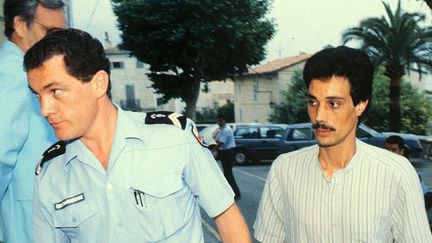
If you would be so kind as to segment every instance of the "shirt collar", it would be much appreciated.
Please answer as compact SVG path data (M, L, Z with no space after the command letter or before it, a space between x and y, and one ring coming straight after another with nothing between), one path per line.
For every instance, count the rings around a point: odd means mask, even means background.
M14 43L11 41L7 39L6 39L3 44L4 47L18 55L23 56L24 56L24 52Z
M117 109L117 119L116 130L113 141L112 147L116 146L123 147L128 139L137 139L144 143L144 121L145 113L135 113L122 110L118 105L114 104ZM75 157L79 157L83 161L91 161L91 151L78 139L66 143L66 150L65 155L66 167Z

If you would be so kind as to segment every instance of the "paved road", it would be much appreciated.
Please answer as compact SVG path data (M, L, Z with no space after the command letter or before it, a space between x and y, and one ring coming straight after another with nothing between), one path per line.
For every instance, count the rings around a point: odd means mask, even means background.
M236 202L241 210L248 224L250 231L253 232L252 227L254 220L255 222L256 213L263 188L271 162L261 163L259 165L241 166L234 166L234 174L242 194L242 198ZM412 160L414 166L422 177L427 187L432 190L432 161L419 159ZM212 219L207 216L205 212L202 211L202 216L204 220L204 237L206 243L216 243L220 242L219 236L217 234L215 225ZM429 221L432 222L432 210L430 210L428 215L429 217ZM254 242L258 242L255 239Z
M233 170L237 183L240 187L242 198L236 201L236 202L243 214L251 232L253 232L252 229L253 222L255 221L256 214L267 174L270 167L270 163L261 163L260 165L242 166L235 166ZM213 219L209 218L202 210L202 217L204 220L206 225L204 226L205 240L206 243L212 243L221 242L208 230L208 226L212 227L211 231L216 228Z

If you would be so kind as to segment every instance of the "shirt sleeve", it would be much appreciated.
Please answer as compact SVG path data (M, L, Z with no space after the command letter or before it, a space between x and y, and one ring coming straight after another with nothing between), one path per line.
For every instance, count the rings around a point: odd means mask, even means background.
M257 214L256 220L253 225L255 238L261 242L268 243L276 243L283 242L285 238L284 226L283 221L283 199L280 185L278 179L276 175L278 160L276 160L273 164L266 181L264 189L262 194L260 203Z
M231 188L227 182L209 149L199 143L197 139L190 130L195 126L191 123L186 127L186 132L192 134L188 136L189 138L189 156L190 160L188 164L186 165L184 178L189 187L198 199L199 204L207 213L211 217L215 217L230 207L234 202L234 194Z
M408 168L401 177L398 190L396 195L395 202L394 212L392 216L392 225L395 242L432 242L432 237L425 209L423 194L421 188L419 178L414 168Z
M21 70L14 66L19 64L10 65L0 68L0 96L2 100L0 103L1 118L0 123L0 201L2 201L11 180L13 171L16 165L18 154L22 148L28 136L30 122L30 118L33 107L31 93L27 86L27 82L23 82L23 79L26 80L23 71L18 74L13 72Z
M34 182L33 193L33 203L32 201L33 210L32 208L33 213L32 217L33 221L33 242L58 243L67 243L71 242L67 235L60 230L55 228L52 216L41 201L40 194L41 192L39 188L38 177L36 177Z

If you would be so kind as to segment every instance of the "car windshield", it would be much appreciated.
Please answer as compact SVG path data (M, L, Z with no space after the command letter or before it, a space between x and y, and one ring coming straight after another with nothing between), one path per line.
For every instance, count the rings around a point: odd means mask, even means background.
M358 126L360 127L364 130L366 131L373 136L376 136L380 133L362 123Z

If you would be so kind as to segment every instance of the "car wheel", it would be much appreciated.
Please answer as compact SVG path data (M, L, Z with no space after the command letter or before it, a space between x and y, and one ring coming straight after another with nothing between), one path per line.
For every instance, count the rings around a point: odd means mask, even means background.
M234 159L235 163L238 165L243 165L247 164L249 159L248 160L248 156L246 152L247 151L242 150L238 150L235 152Z

